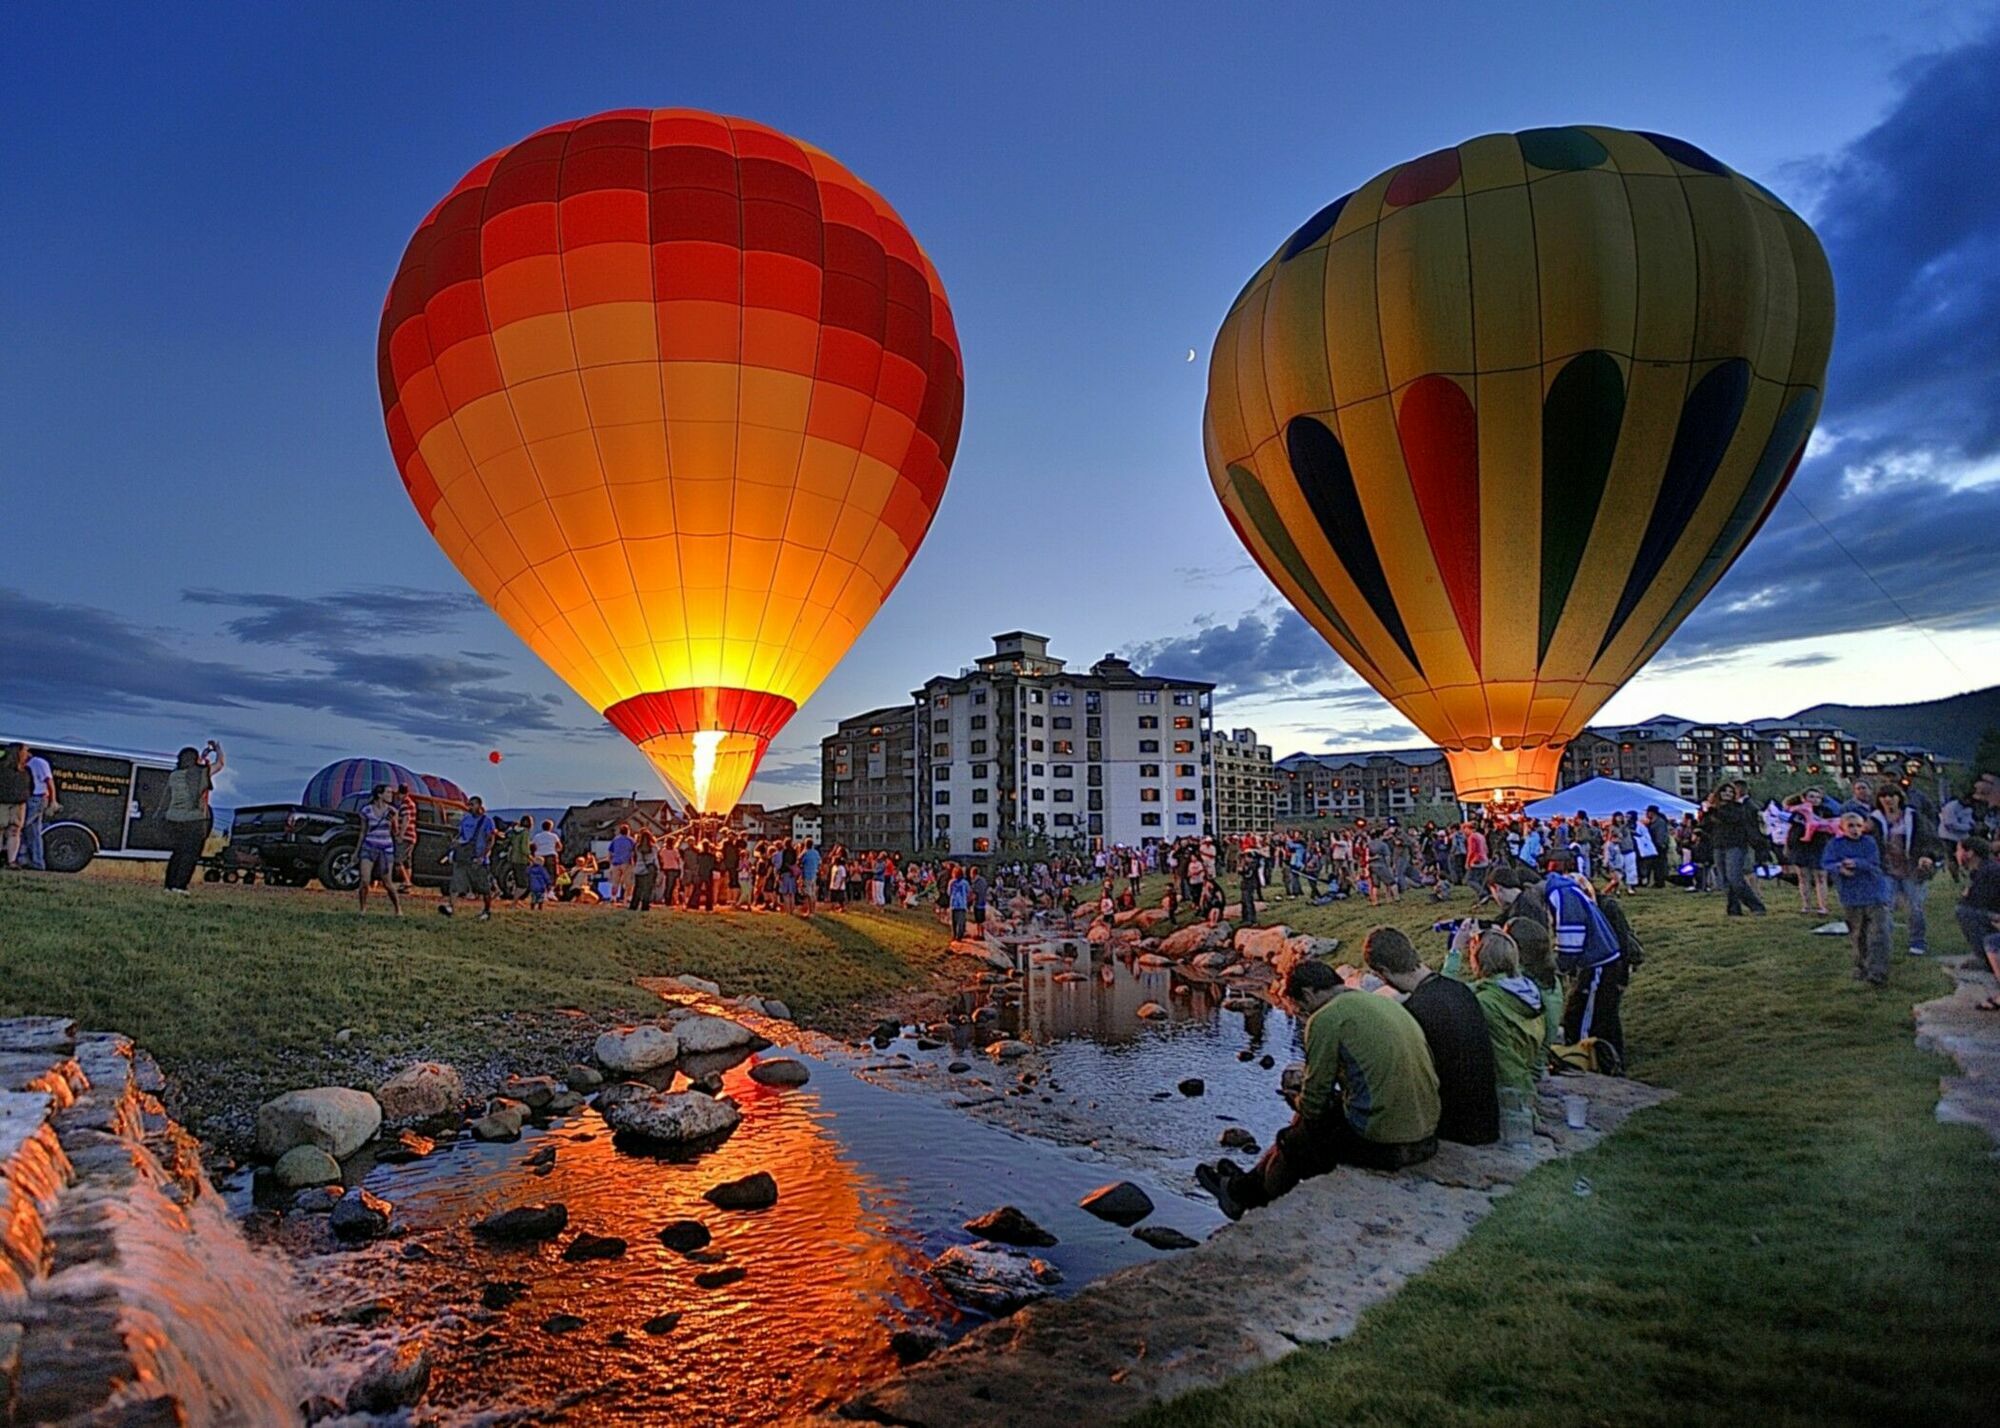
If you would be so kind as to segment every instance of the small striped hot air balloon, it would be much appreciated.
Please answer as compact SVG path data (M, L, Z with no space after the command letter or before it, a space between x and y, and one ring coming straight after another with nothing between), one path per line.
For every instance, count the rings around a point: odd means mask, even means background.
M826 153L757 123L686 109L631 109L554 125L479 163L424 220L411 240L384 304L377 359L391 452L418 513L458 570L534 652L638 747L682 798L705 812L735 804L772 739L829 672L899 581L939 507L959 432L964 379L949 307L936 272L890 204Z
M1563 747L1673 632L1751 540L1799 463L1818 411L1833 329L1833 284L1823 250L1808 226L1772 194L1689 143L1666 136L1597 126L1483 136L1395 167L1320 210L1282 244L1236 298L1215 341L1203 430L1212 483L1240 540L1297 609L1357 672L1448 753L1460 798L1515 800L1554 791Z

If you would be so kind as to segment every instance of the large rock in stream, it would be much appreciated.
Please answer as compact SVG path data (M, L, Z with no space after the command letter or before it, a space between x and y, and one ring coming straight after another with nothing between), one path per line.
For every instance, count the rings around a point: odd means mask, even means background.
M1053 1286L1062 1282L1062 1272L1046 1261L1016 1250L981 1241L969 1245L953 1246L938 1256L929 1269L930 1276L957 1302L993 1315L1003 1315L1051 1294Z
M681 1048L676 1033L658 1025L649 1023L607 1030L595 1040L594 1053L599 1064L608 1071L620 1076L638 1074L668 1065L678 1057Z
M1229 947L1231 932L1226 924L1211 926L1205 923L1195 923L1177 930L1160 941L1159 953L1171 959L1184 959L1205 951Z
M748 1046L755 1038L755 1033L738 1023L723 1017L697 1014L677 1020L674 1029L681 1055L707 1055Z
M392 1121L438 1117L455 1109L464 1099L465 1091L460 1074L451 1066L436 1062L419 1062L406 1067L384 1082L377 1090L376 1097L384 1117Z
M259 1155L274 1161L298 1145L315 1145L337 1159L344 1159L377 1134L383 1118L381 1105L368 1092L336 1087L324 1087L287 1092L259 1106L256 1121L256 1142Z
M679 1146L717 1140L734 1130L742 1118L734 1103L696 1091L660 1091L648 1089L644 1094L628 1094L600 1103L600 1113L615 1133L656 1145Z

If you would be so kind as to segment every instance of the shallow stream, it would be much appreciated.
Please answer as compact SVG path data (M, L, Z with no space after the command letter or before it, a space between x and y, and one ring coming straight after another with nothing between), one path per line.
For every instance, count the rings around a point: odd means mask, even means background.
M859 1053L802 1033L799 1046L763 1052L806 1060L812 1080L799 1089L759 1085L745 1061L723 1075L744 1119L727 1141L690 1159L663 1159L618 1146L593 1109L528 1128L517 1144L485 1144L463 1136L408 1164L376 1164L359 1182L395 1207L392 1237L355 1251L332 1248L321 1219L289 1214L275 1233L297 1253L313 1297L342 1321L318 1336L319 1378L331 1388L373 1345L416 1335L428 1346L435 1366L428 1402L450 1423L781 1422L836 1405L896 1370L889 1333L915 1323L958 1335L981 1320L948 1300L924 1273L932 1256L971 1239L962 1222L1011 1203L1059 1238L1037 1253L1063 1271L1059 1295L1162 1253L1077 1206L1098 1185L1129 1178L1157 1205L1147 1222L1203 1238L1223 1222L1212 1203L1187 1189L1194 1160L1215 1155L1220 1128L1239 1123L1264 1144L1289 1113L1275 1094L1278 1073L1254 1059L1294 1060L1293 1023L1276 1010L1223 1011L1218 986L1172 990L1173 971L1116 959L1092 967L1087 946L1071 959L1037 961L996 1008L1000 1030L1037 1041L1035 1085L1016 1090L1018 1067L970 1049L970 1018L990 992L967 993L954 1042L920 1050L913 1034ZM952 1104L1009 1094L1036 1107L1045 1099L1105 1125L1107 1146L1146 1144L1158 1153L1125 1161L995 1125ZM548 1244L510 1249L476 1240L470 1225L501 1209L556 1200L568 1206L569 1230ZM763 1211L719 1211L701 1197L707 1188L762 1170L777 1179L779 1203ZM561 1252L579 1230L626 1240L623 1257L571 1263ZM693 1256L667 1248L656 1236L664 1224L698 1219L714 1238ZM884 1066L935 1063L932 1085L897 1085ZM498 1309L481 1304L488 1284L520 1285L519 1299ZM696 1276L739 1270L735 1282L702 1288ZM1147 1000L1169 1010L1161 1021L1137 1016ZM1175 1089L1188 1076L1205 1082L1198 1098ZM944 1072L954 1057L972 1063L969 1072Z

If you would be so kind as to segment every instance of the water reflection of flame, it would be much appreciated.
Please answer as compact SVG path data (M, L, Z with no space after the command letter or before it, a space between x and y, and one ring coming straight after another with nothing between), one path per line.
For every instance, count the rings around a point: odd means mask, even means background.
M529 1250L492 1250L465 1239L465 1254L409 1264L406 1275L437 1277L445 1295L476 1306L481 1281L514 1279L529 1283L529 1293L494 1323L441 1324L434 1402L469 1406L503 1400L550 1403L582 1395L577 1421L774 1422L838 1402L893 1369L888 1330L910 1316L949 1324L957 1312L922 1276L922 1248L891 1228L899 1201L845 1159L811 1091L759 1086L741 1066L725 1077L725 1091L744 1109L744 1122L728 1141L688 1162L619 1150L593 1115L550 1133L559 1153L552 1173L540 1178L523 1170L524 1147L463 1147L369 1182L397 1202L399 1220L418 1229L462 1228L494 1211L545 1200L566 1203L572 1229L623 1236L630 1244L623 1259L576 1264L560 1260L561 1241ZM778 1205L759 1212L719 1211L701 1198L704 1189L761 1170L773 1174L781 1188ZM715 1236L702 1256L689 1259L654 1238L661 1225L685 1217L703 1221ZM549 1315L567 1312L584 1317L585 1328L557 1338L538 1327ZM725 1288L700 1289L697 1273L740 1266L747 1277ZM683 1314L670 1334L649 1337L640 1327L657 1314ZM466 1156L491 1160L473 1173Z

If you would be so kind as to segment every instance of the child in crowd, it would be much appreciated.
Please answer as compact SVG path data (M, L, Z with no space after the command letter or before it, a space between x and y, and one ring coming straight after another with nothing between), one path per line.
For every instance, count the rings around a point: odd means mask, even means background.
M1820 866L1835 876L1836 889L1853 945L1855 962L1853 977L1876 987L1884 986L1888 977L1891 889L1883 873L1880 847L1866 832L1868 820L1860 811L1848 810L1839 819L1840 833L1827 843Z

